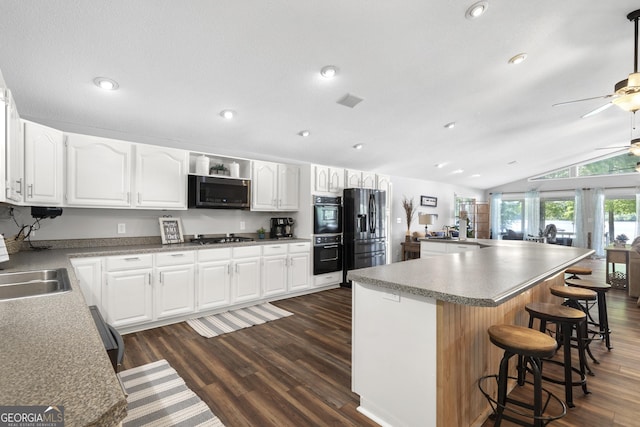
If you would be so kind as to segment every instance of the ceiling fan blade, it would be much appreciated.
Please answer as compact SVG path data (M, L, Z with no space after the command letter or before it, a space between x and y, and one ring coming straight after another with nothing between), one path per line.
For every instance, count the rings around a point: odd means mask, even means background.
M601 147L595 149L597 150L613 150L626 149L630 148L629 145L624 145L626 146L619 146L605 147Z
M601 106L581 116L581 118L587 118L597 114L607 109L613 105L615 105L611 102L608 102L608 103Z
M614 96L614 94L607 94L609 95L598 96L575 100L563 102L552 104L553 107L557 106L561 106L580 102L598 99L606 99Z

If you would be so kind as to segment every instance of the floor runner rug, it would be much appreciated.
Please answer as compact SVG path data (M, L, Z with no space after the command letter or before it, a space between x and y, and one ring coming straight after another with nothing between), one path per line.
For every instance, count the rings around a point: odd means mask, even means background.
M193 391L188 388L183 380L165 359L123 371L118 374L127 392L128 414L123 423L123 427L144 426L162 427L177 426L192 427L201 426L224 427L223 423L213 414L209 408Z
M204 337L209 338L275 320L285 317L293 315L293 313L286 311L268 303L257 305L195 319L188 320L187 323L197 332Z

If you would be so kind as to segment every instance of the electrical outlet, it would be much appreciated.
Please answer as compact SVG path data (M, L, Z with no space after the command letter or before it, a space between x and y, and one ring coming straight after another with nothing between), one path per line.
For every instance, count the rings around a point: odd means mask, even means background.
M117 233L120 234L125 234L126 232L126 224L124 223L119 223L117 227Z
M397 223L400 224L402 223L402 220L399 216L396 220Z
M240 221L240 230L245 230L246 226L245 221Z

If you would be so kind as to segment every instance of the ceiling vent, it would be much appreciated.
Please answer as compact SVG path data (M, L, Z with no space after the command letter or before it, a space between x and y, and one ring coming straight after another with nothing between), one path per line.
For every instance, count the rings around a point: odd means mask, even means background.
M351 94L347 94L336 102L339 104L350 108L353 108L358 104L363 101L363 99Z

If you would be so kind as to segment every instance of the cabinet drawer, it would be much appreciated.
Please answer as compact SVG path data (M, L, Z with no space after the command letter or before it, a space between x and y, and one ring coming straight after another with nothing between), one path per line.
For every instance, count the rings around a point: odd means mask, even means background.
M447 252L450 253L456 253L469 251L478 249L480 247L476 245L466 244L458 244L450 243L452 244L447 244Z
M622 251L608 250L607 253L607 262L612 263L626 263L627 261L627 256L628 252L626 251Z
M147 268L151 268L153 264L153 259L151 254L130 254L132 255L112 256L106 258L106 271L112 271Z
M289 253L299 253L310 252L310 242L301 242L299 243L293 243L289 244Z
M214 261L227 260L231 259L232 255L232 251L230 247L225 248L207 249L197 250L197 258L198 262Z
M314 286L324 286L329 285L340 284L342 280L342 272L337 272L333 273L325 274L322 275L314 276L313 281L314 279Z
M427 242L421 242L420 244L421 252L440 253L446 253L448 244L447 243Z
M233 258L254 257L261 255L261 246L245 246L243 247L236 247L232 248Z
M183 251L179 252L159 253L155 255L156 259L156 266L169 266L176 265L193 264L195 261L195 255L194 251Z
M286 244L277 244L273 245L269 245L263 246L263 255L265 256L286 254L288 245Z

